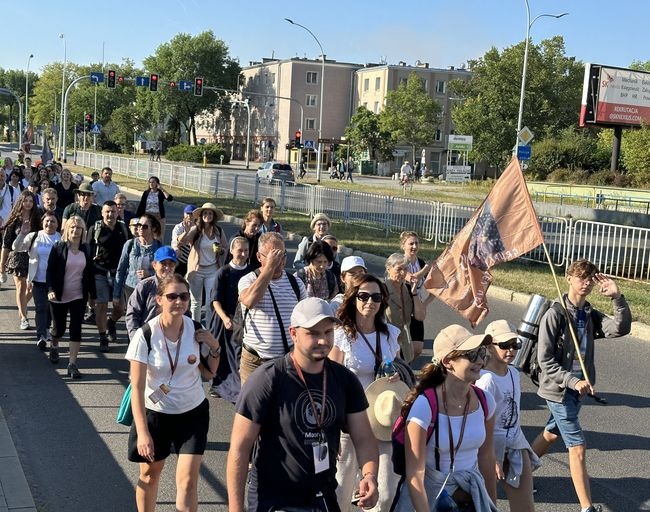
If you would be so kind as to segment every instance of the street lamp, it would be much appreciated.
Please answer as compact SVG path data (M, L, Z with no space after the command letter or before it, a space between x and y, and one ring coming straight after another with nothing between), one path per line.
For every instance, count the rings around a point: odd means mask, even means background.
M525 2L527 14L527 22L526 37L521 84L519 108L517 126L517 133L515 145L515 154L519 141L518 136L522 128L523 107L525 94L526 79L528 54L530 34L530 30L532 26L539 18L546 17L554 18L558 19L569 14L568 11L560 14L540 14L531 20L529 0L524 0Z
M24 110L25 120L25 124L27 124L28 114L28 107L29 85L29 68L30 62L34 55L30 54L28 58L26 70L25 83L25 106Z
M61 103L60 116L59 141L59 160L64 160L64 156L61 152L63 144L64 105L65 87L65 74L67 63L67 43L65 37L63 33L59 34L59 38L63 40L64 48L64 59L62 71Z
M321 54L321 66L320 89L319 127L318 132L319 141L318 146L317 175L317 182L320 183L321 173L322 145L320 141L322 137L323 103L324 80L325 62L325 54L322 46L320 42L310 29L286 17L285 20L293 25L299 26L308 32L314 39L320 48Z
M19 109L18 135L18 151L20 151L22 145L23 123L23 106L18 95L9 89L5 88L0 88L0 95L5 95L12 96L17 101Z

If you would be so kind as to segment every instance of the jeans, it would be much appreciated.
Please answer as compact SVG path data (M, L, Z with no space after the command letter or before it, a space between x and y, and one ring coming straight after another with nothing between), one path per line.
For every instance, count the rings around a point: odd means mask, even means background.
M50 338L48 331L51 319L49 306L48 293L46 283L37 282L33 281L32 284L32 290L35 309L35 322L37 339L41 338L46 339Z
M194 271L188 273L187 278L190 288L191 299L190 308L192 319L201 323L201 312L203 304L203 297L205 297L205 321L204 326L210 329L211 320L215 313L212 304L216 279L216 275L218 268L216 264L208 266L200 266L198 270Z
M581 398L578 392L571 389L567 389L564 396L563 402L559 403L547 400L547 405L551 414L547 423L545 429L553 434L561 436L567 448L573 447L585 444L585 438L578 417L582 402Z

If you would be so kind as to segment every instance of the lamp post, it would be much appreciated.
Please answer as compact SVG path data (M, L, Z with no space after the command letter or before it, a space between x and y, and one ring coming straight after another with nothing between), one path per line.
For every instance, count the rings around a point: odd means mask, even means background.
M61 103L60 114L59 144L59 160L64 160L64 156L62 152L63 141L64 135L63 136L64 124L64 107L65 85L65 74L67 63L67 44L64 33L59 34L59 38L63 40L64 48L64 59L62 71Z
M26 70L25 83L25 109L24 107L25 122L27 125L28 115L28 107L29 85L29 70L30 62L34 55L30 54L28 58Z
M325 60L325 54L322 46L320 42L310 29L286 17L285 20L293 25L299 26L311 35L319 46L321 53L321 67L320 88L319 123L318 136L319 140L318 147L317 174L317 182L320 183L321 175L322 144L320 140L322 137L323 103L324 82Z
M9 89L5 88L0 88L0 95L5 95L12 96L17 101L19 109L18 135L18 149L19 151L22 145L23 123L23 106L18 95Z
M531 20L529 0L524 0L525 2L527 15L526 36L521 85L518 118L517 125L516 140L514 148L514 152L516 155L516 149L519 142L518 135L522 128L523 107L524 103L526 80L528 55L530 34L530 30L535 21L543 17L547 17L559 19L569 14L568 11L560 14L540 14Z

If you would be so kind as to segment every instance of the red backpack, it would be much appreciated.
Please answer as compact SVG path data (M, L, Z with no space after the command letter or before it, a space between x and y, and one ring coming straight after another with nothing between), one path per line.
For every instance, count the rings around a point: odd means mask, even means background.
M410 410L410 406L408 410L403 412L397 419L394 424L391 437L392 445L392 460L394 472L399 475L405 475L405 435L407 419ZM433 433L438 420L438 406L436 393L434 388L428 388L424 390L423 395L427 398L432 414L432 420L427 430L426 443L428 444ZM488 411L487 400L484 392L482 389L472 385L481 405L484 414L487 418Z

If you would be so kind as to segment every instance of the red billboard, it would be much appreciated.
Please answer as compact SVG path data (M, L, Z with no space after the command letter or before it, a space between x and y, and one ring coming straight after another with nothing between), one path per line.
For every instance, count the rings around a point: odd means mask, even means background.
M650 73L636 70L612 67L595 64L586 64L585 71L580 119L580 126L591 124L606 126L621 125L631 127L637 127L643 124L650 124Z

